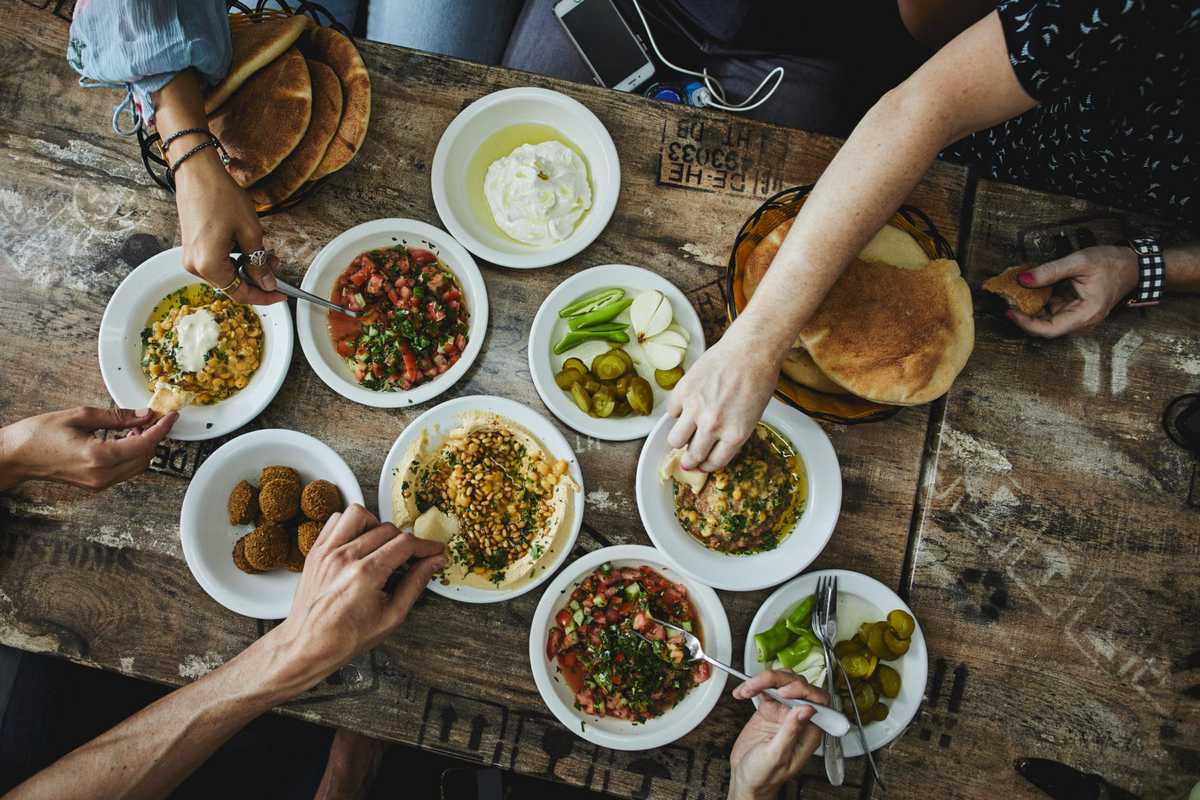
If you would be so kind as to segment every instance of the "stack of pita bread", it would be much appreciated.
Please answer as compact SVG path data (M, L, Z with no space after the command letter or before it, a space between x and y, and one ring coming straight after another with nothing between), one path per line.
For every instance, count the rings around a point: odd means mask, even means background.
M342 168L354 157L365 137L369 123L371 94L370 77L352 40L334 30L317 26L308 16L299 15L254 22L248 17L231 23L233 55L229 73L204 98L211 132L220 140L231 158L228 170L259 206L278 206L307 184Z
M884 227L844 272L804 328L786 358L783 371L787 378L818 392L853 395L877 403L892 405L918 405L944 395L967 361L974 344L973 306L970 291L955 261L929 258L910 234L890 225ZM791 227L792 219L777 226L756 245L744 264L743 289L749 301Z

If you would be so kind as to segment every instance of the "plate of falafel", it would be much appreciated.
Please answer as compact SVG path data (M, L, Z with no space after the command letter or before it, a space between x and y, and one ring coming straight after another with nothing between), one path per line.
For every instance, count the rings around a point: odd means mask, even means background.
M353 503L363 503L362 491L352 471L335 451L311 436L289 430L271 429L251 432L230 441L211 454L198 469L186 493L181 511L180 528L184 556L195 579L212 598L235 613L262 619L281 619L287 616L307 554L329 517Z

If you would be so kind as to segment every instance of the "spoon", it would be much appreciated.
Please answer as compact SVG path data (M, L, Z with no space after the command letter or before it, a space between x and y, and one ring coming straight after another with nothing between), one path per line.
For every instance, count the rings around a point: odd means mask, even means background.
M828 706L800 699L786 698L770 687L763 692L770 698L783 705L790 707L810 706L814 709L815 713L811 720L814 725L833 736L843 736L849 731L850 721L844 714ZM653 621L681 635L689 656L689 661L703 660L720 669L745 681L751 680L750 676L709 656L705 653L698 637L685 629L668 622L649 617ZM651 641L639 632L633 631L640 637L647 641Z
M309 302L352 318L360 317L360 312L353 311L347 308L333 303L318 296L292 286L276 277L276 291L289 297ZM252 276L249 270L244 256L239 256L234 259L237 266L238 274L244 282L256 288L263 289Z

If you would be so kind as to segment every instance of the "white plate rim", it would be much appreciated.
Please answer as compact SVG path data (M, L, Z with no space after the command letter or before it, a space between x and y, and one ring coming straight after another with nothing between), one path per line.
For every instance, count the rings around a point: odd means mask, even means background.
M470 333L466 349L458 361L442 375L409 391L385 392L367 389L340 376L321 356L312 332L313 325L322 321L314 316L328 314L326 310L305 302L297 302L297 328L302 350L311 368L329 388L351 401L376 408L401 408L426 402L445 392L461 379L480 354L487 331L490 305L485 280L472 255L448 233L428 223L406 218L383 218L359 224L344 231L321 248L307 269L300 288L313 294L317 283L327 270L344 270L349 264L333 264L333 255L358 239L381 235L402 236L410 240L418 239L433 245L439 258L444 260L458 279L464 291L472 300Z
M751 555L723 555L696 542L678 524L672 507L662 509L664 525L674 525L683 541L683 552L678 551L650 515L649 508L661 501L656 495L660 485L658 474L659 461L668 450L665 439L675 419L664 415L647 438L640 453L635 480L635 491L640 518L651 541L681 573L717 589L732 591L755 591L771 587L788 580L804 570L821 554L834 533L841 509L842 481L839 462L831 441L822 428L808 416L772 397L761 419L780 430L800 452L806 468L808 502L792 533L776 549ZM815 548L806 558L782 558L786 554L794 555L801 542L812 542ZM684 557L712 559L713 572L698 570Z
M423 430L444 420L448 431L457 425L458 417L466 411L492 411L513 420L530 432L551 454L568 462L568 471L581 489L575 493L574 505L571 511L570 530L557 557L543 567L540 574L526 584L507 590L488 590L465 586L444 586L436 580L430 581L429 590L444 597L462 602L480 604L504 602L528 593L545 582L563 565L575 546L582 525L586 492L577 456L561 432L543 415L530 407L509 399L491 395L469 395L445 401L425 411L403 429L391 446L382 466L378 486L378 503L379 517L382 522L390 522L392 518L392 471L411 445L416 442Z
M159 295L150 302L151 309L169 293L184 286L205 281L185 270L182 260L182 247L174 247L155 254L130 271L110 297L102 316L97 337L97 350L101 377L112 400L119 407L138 409L147 407L153 393L139 380L140 393L126 389L118 379L118 373L130 364L122 356L130 346L130 336L139 341L146 320L120 314L132 308L141 307L155 292ZM182 410L168 437L178 441L202 441L220 437L232 432L257 418L277 395L290 369L294 344L292 318L287 302L251 307L258 316L267 342L262 363L246 388L224 401L207 406L191 406ZM194 424L188 420L198 411L212 409L216 415L212 422ZM221 413L222 406L227 409L244 394L247 398L240 413ZM163 292L153 287L172 286Z
M709 679L700 690L702 694L700 702L689 714L657 734L639 735L639 727L630 723L631 736L618 736L592 726L580 725L588 719L563 703L555 691L545 657L545 645L549 622L559 599L573 582L606 561L634 561L662 570L670 571L676 569L662 557L661 551L644 545L615 545L595 550L569 564L545 590L535 610L530 628L529 647L530 667L536 685L545 705L568 730L587 741L616 750L637 751L661 747L687 735L707 718L721 698L728 676L724 671L714 668ZM727 615L719 597L714 590L681 574L680 579L687 584L690 596L700 601L714 618L704 624L706 653L727 664L732 655L732 637ZM713 631L712 621L719 623Z
M299 573L288 573L290 589L285 600L281 595L273 601L256 602L226 591L221 585L212 581L199 565L204 562L195 540L206 531L192 531L191 518L199 513L196 509L204 483L228 461L246 450L267 442L277 445L281 440L321 454L339 474L327 478L337 485L347 506L354 503L363 504L364 498L356 476L341 456L328 445L310 435L287 429L261 429L235 437L210 454L196 471L187 488L180 511L180 540L186 563L194 579L211 598L230 611L252 618L272 620L286 618L300 577Z
M504 267L519 269L537 269L556 265L576 255L595 241L607 226L615 211L620 192L620 163L615 144L605 126L593 112L577 100L563 93L539 87L526 86L509 88L490 93L474 101L456 115L439 139L431 165L430 176L434 205L439 217L448 230L470 251L486 261ZM602 204L593 185L593 197L596 202L588 213L588 218L596 217L595 230L581 235L579 228L564 241L547 248L531 249L525 254L506 253L483 243L470 234L459 221L449 201L445 184L446 163L454 140L476 116L493 106L511 100L529 98L541 99L562 106L577 114L596 130L605 158L605 184L614 187L612 192L604 195ZM594 176L598 165L589 163Z
M683 363L686 368L694 364L706 348L703 327L699 316L684 293L669 280L646 268L627 264L603 264L586 269L564 280L548 294L536 313L530 329L527 348L530 374L536 390L543 403L554 416L573 430L596 439L608 441L632 441L647 436L666 411L665 399L659 402L659 407L649 415L638 417L596 419L582 413L554 382L554 369L550 367L551 351L559 307L572 301L574 293L582 294L597 288L584 285L591 283L613 286L635 292L658 288L671 301L676 317L675 321L688 332L690 339ZM663 391L650 382L656 393Z
M897 718L893 716L899 710L905 718L904 722L884 734L877 733L882 729L874 725L865 728L870 749L875 752L900 736L910 725L921 705L928 674L928 651L922 627L912 609L889 587L869 575L845 569L825 569L802 574L777 589L759 607L747 630L744 657L744 671L752 676L764 670L765 666L758 662L754 642L754 633L773 624L779 613L815 592L817 579L824 577L838 577L840 593L858 594L862 598L864 587L880 596L887 598L887 604L879 604L864 598L881 609L884 614L898 608L907 611L913 618L915 625L909 652L901 659L902 687L915 686L915 701L905 703L902 709L896 709L896 700L889 702L889 721ZM856 734L847 734L842 741L844 755L848 757L862 756L863 750ZM823 746L818 746L817 755L823 754ZM754 698L755 707L760 702L760 698ZM767 616L773 617L768 625ZM773 610L776 605L781 611ZM910 696L903 692L901 697Z

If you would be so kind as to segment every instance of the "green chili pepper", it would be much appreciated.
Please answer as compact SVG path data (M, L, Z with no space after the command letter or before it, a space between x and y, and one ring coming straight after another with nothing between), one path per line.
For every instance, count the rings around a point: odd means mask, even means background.
M805 659L817 642L815 637L809 630L801 634L790 644L778 651L776 656L786 669L790 669Z
M603 322L581 328L570 328L570 332L625 332L629 326L623 323Z
M805 631L811 631L811 620L815 597L816 596L810 595L803 600L786 618L786 626L791 632L799 634Z
M584 331L569 331L553 349L554 354L561 354L587 341L600 340L618 343L627 343L629 339L628 335L622 331Z
M599 307L589 312L571 317L568 324L571 330L577 330L581 328L607 322L613 319L632 304L633 298L624 298Z
M758 659L761 664L769 665L774 659L776 654L791 643L793 636L786 626L784 619L780 619L769 629L755 635L755 642Z
M625 295L625 290L617 288L610 288L596 291L560 309L559 316L564 319L588 313L607 305L621 300Z

